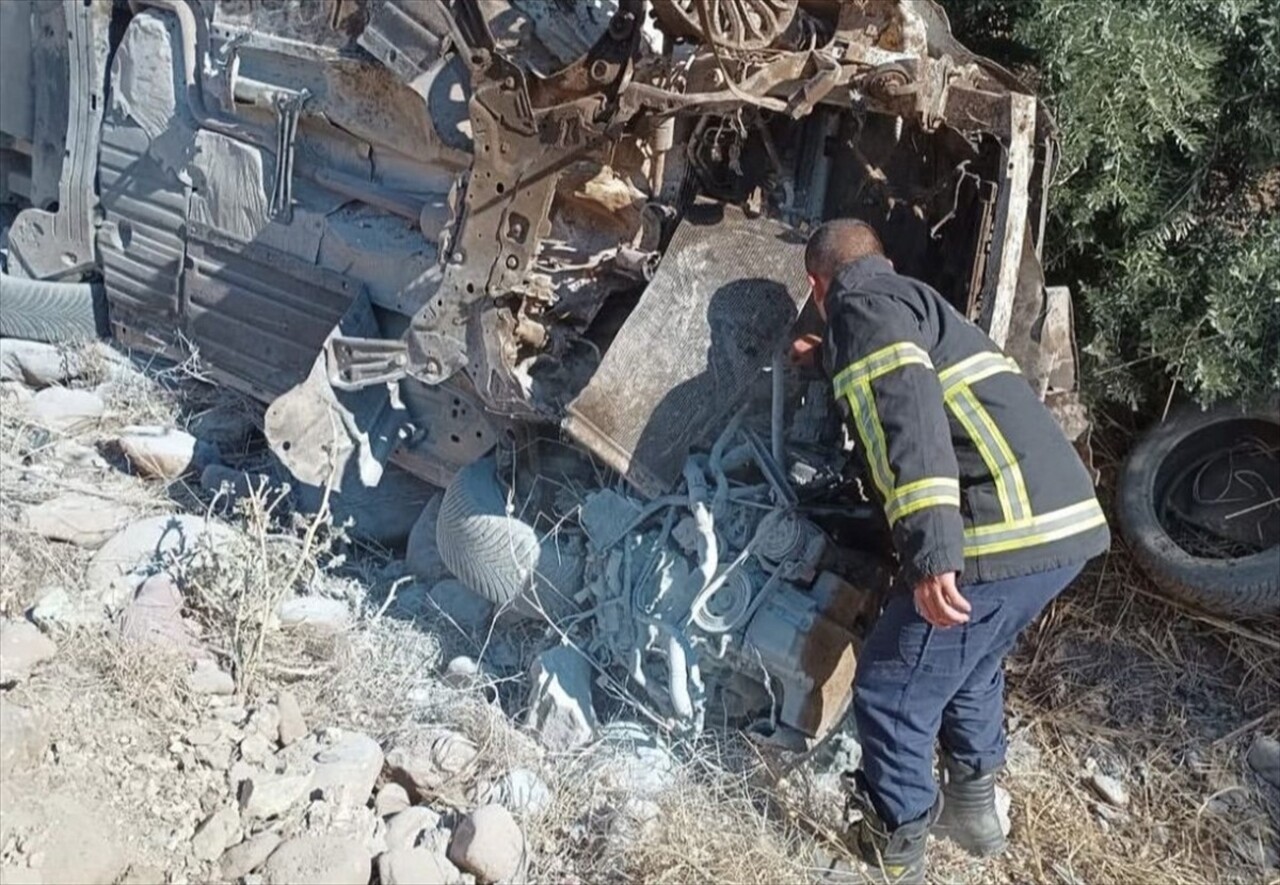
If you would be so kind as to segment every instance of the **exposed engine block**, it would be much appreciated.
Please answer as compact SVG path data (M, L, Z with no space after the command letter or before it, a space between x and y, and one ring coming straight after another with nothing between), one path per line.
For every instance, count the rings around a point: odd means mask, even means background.
M835 572L835 551L822 529L787 506L774 504L772 487L730 480L741 455L731 451L713 467L713 458L694 456L685 467L685 493L644 504L612 489L595 492L585 500L580 520L590 542L585 588L595 606L595 631L588 649L599 662L625 672L677 731L698 733L709 715L739 721L766 716L772 728L794 729L807 739L824 735L848 708L856 659L855 625L874 601L872 581L857 586Z

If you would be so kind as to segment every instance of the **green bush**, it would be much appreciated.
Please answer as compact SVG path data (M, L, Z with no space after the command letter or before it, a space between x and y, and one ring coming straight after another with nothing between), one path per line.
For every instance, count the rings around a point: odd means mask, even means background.
M950 0L948 6L958 38L1031 79L1057 116L1063 153L1051 199L1051 223L1045 249L1048 278L1074 287L1085 344L1084 384L1096 399L1139 404L1161 401L1175 382L1204 402L1233 396L1253 397L1280 389L1280 8L1269 0Z

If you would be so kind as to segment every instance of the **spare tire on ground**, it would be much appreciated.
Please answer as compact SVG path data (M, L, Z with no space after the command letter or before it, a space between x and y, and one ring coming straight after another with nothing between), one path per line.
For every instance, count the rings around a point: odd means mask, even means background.
M105 294L99 284L28 280L0 272L0 336L54 343L60 343L86 340L108 335Z
M1257 616L1280 612L1280 401L1247 411L1236 405L1222 405L1203 412L1191 406L1175 412L1146 435L1133 450L1120 477L1118 500L1119 525L1137 560L1163 593L1207 610L1231 616Z
M532 618L544 613L555 619L577 608L572 597L581 589L584 560L579 542L569 536L541 538L533 526L507 512L506 493L498 477L493 456L480 459L457 473L445 492L437 520L437 540L440 556L447 567L466 587L498 606Z

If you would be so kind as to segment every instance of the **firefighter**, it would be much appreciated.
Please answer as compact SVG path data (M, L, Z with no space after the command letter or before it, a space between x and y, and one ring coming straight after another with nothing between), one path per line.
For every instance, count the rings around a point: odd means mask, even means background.
M846 218L821 225L808 240L805 259L817 308L826 322L821 357L849 421L874 495L887 517L900 566L899 578L860 655L852 707L864 752L860 770L853 774L850 801L863 812L847 837L882 879L896 884L923 881L927 833L948 837L979 856L998 855L1006 844L996 811L996 777L1005 760L1003 661L1022 631L1109 543L1109 530L1085 466L1013 361L929 286L895 272L874 229L864 223ZM934 778L934 741L940 742L941 792ZM796 342L797 356L817 342Z

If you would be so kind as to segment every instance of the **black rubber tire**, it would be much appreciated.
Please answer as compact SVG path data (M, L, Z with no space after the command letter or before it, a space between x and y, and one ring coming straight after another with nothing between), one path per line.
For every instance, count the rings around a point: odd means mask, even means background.
M581 587L583 559L579 551L567 546L561 549L550 539L542 541L532 526L506 513L506 500L493 457L483 458L459 471L445 491L437 522L437 542L440 555L448 569L468 588L498 606L528 617L538 616L538 606L555 618L576 607L571 598Z
M1274 425L1280 436L1280 403L1273 403L1260 410L1243 411L1237 406L1221 406L1204 411L1191 407L1177 411L1149 432L1131 452L1119 480L1117 508L1120 527L1139 564L1152 577L1160 592L1203 609L1228 616L1259 616L1280 613L1280 544L1255 554L1232 559L1196 557L1178 545L1160 522L1156 503L1163 498L1169 479L1180 469L1177 462L1193 457L1196 450L1235 442L1242 420Z
M106 334L106 304L100 286L84 283L63 283L27 280L0 273L0 336L54 343L65 343L92 339Z

